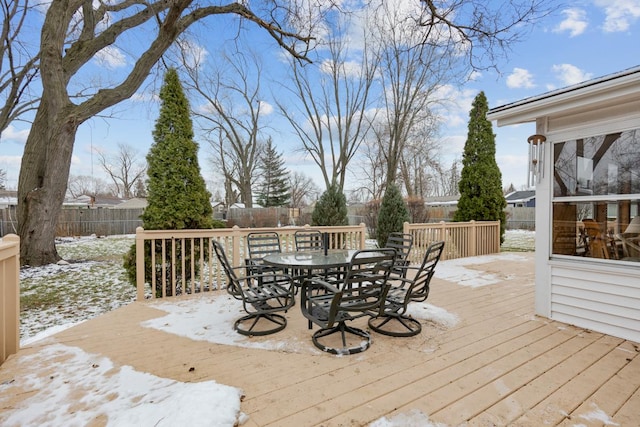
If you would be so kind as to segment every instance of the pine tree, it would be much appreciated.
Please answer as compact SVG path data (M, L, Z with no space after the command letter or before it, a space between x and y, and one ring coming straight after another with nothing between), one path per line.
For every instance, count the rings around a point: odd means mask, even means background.
M340 191L338 189L337 185L332 185L322 194L315 207L312 214L312 226L339 226L348 225L348 214L346 202L346 196Z
M262 177L262 181L259 188L257 202L264 207L275 207L288 206L290 201L290 189L288 177L288 173L284 166L285 162L281 154L278 153L272 143L270 138L265 147L262 155L260 168Z
M459 184L460 197L458 203L457 210L454 215L454 221L468 221L472 220L501 221L501 244L503 240L506 222L505 208L506 202L502 189L502 176L495 159L495 138L491 122L485 118L488 111L488 103L484 92L480 92L476 97L473 103L468 126L468 134L463 153L463 167Z
M154 141L147 156L148 167L147 196L147 205L141 217L145 229L173 230L182 229L199 229L212 228L212 207L210 201L210 194L201 175L197 157L198 145L193 139L193 131L188 102L181 85L176 70L171 69L166 72L164 83L160 92L161 108L153 133ZM124 261L130 279L135 284L135 244ZM151 261L145 262L147 279L150 280ZM187 279L191 277L190 262L186 262L187 269L184 273ZM190 247L185 247L184 256L190 256ZM181 276L183 272L177 271L176 275ZM182 251L178 246L177 251Z
M409 222L409 215L408 210L398 187L394 183L387 188L383 197L378 216L376 231L377 242L379 247L385 247L390 233L395 232L402 232L404 222Z

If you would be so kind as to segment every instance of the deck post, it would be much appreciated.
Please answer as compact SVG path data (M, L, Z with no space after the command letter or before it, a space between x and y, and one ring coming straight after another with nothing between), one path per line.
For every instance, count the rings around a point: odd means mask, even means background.
M136 236L135 240L136 244L136 284L137 294L136 299L140 301L144 300L145 267L144 252L145 242L144 235L144 231L143 227L136 227Z
M19 318L20 312L20 289L19 285L20 257L20 237L14 234L9 234L0 239L3 244L0 248L0 307L2 310L0 313L0 365L4 362L9 355L17 353L20 347L20 335L19 330L20 322Z

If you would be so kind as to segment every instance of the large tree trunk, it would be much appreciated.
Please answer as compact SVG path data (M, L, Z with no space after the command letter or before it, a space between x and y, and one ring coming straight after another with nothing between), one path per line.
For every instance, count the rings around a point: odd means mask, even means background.
M78 124L65 112L70 110L70 106L54 113L49 113L50 109L41 107L47 103L43 97L42 104L34 120L25 148L20 171L18 187L18 233L21 238L21 265L41 265L57 262L60 258L55 247L55 239L58 216L61 210L66 190L73 147Z

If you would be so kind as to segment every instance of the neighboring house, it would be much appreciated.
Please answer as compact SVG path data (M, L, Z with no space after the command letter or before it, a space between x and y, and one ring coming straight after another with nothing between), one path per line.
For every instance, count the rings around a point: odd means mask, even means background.
M147 198L132 198L119 204L111 207L113 209L142 209L146 208L147 204Z
M458 201L460 196L456 195L454 196L447 196L429 197L425 199L425 205L431 207L457 206Z
M540 157L535 164L536 186L536 291L535 305L536 313L551 319L627 339L640 342L640 253L639 249L640 220L640 66L631 69L491 109L486 117L501 126L531 122L536 124L536 135L529 138L539 149L529 150Z
M508 194L505 197L508 206L517 207L535 207L535 190L527 190L525 191L515 191Z
M117 197L107 196L100 196L82 195L75 198L70 198L66 199L63 203L63 207L67 208L71 207L104 208L108 208L116 206L122 203L123 199Z

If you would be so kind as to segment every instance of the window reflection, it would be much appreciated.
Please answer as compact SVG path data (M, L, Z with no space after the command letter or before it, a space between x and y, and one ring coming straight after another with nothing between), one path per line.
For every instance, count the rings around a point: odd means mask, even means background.
M554 167L552 253L556 254L640 262L640 129L557 143L554 146ZM607 196L616 196L608 201L602 199Z
M622 194L640 194L640 128L631 131L627 131L557 143L554 146L554 197Z

